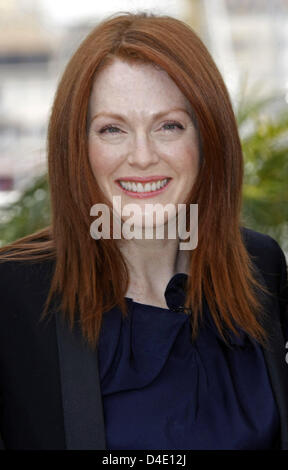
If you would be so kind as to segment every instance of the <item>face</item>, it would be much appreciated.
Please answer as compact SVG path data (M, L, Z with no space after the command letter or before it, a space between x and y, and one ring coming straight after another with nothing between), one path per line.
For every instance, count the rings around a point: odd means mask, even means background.
M193 185L198 172L199 158L197 136L191 114L191 105L175 83L164 70L157 69L151 64L129 64L116 58L115 61L97 75L91 94L89 106L89 130L88 134L89 158L92 170L99 187L112 204L114 196L120 196L122 208L126 204L137 204L141 209L142 217L147 211L144 205L159 203L164 206L170 203L176 206L185 201ZM169 215L164 218L166 223Z

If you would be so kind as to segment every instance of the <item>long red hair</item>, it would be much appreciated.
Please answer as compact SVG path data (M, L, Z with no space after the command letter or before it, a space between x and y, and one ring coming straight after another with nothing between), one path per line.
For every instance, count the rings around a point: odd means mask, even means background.
M242 195L243 159L236 122L226 87L216 66L205 46L189 26L178 19L147 13L134 14L125 12L110 17L101 23L87 36L69 62L58 87L53 106L48 131L48 169L51 199L51 225L42 230L20 239L0 250L2 260L55 260L55 268L42 319L47 315L49 305L54 295L59 295L61 312L68 319L72 329L77 314L84 335L92 349L97 345L103 313L116 305L120 306L123 316L127 314L125 296L129 282L129 273L121 252L113 239L94 240L90 234L91 217L90 209L96 202L103 202L89 163L87 137L87 120L89 99L93 83L99 70L107 66L116 57L133 62L137 61L155 63L167 72L192 105L200 138L201 164L198 176L190 195L190 203L199 203L198 246L191 253L190 275L187 288L186 306L192 308L195 315L191 316L193 339L197 336L204 294L215 322L221 335L225 338L224 327L230 328L237 334L234 325L238 326L259 342L265 343L266 333L259 322L261 307L255 293L255 287L260 287L254 275L253 267L242 238L240 216Z

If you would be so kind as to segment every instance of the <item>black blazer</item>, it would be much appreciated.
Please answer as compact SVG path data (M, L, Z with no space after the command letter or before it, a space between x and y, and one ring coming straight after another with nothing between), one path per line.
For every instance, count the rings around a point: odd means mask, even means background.
M39 322L50 285L54 262L50 261L31 263L10 261L0 264L0 418L1 446L6 449L105 449L105 429L98 372L97 353L90 351L82 339L79 329L70 331L57 311L49 321ZM279 437L279 448L288 450L288 365L284 358L287 353L283 333L284 324L288 325L287 310L288 294L286 264L284 255L278 244L271 237L243 228L243 234L247 248L258 268L259 276L273 293L273 297L264 295L263 308L267 314L263 319L263 324L270 335L270 348L263 350L273 390L281 419L281 427Z

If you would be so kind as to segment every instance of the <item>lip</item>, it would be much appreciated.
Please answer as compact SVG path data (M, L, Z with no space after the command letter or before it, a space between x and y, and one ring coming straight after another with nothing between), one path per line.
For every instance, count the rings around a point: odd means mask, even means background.
M127 190L121 186L121 185L118 179L116 182L119 187L120 187L123 192L132 197L135 198L141 199L153 197L165 191L169 185L172 179L170 177L167 183L164 187L154 191L148 192L138 193L131 191ZM121 178L121 181L132 181L132 179L127 179ZM145 180L141 179L143 180L137 180L142 182ZM163 179L165 178L161 178L157 177L159 179ZM150 179L146 181L153 181ZM136 181L136 179L133 180L134 181Z
M141 182L145 182L156 181L166 179L171 179L170 177L161 175L155 175L157 176L152 176L144 177L134 176L119 178L115 181L130 181Z

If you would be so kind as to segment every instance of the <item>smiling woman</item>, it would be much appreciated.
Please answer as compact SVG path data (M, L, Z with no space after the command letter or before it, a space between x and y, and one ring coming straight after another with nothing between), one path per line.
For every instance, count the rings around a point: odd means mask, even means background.
M0 427L4 448L13 449L288 449L288 378L285 343L288 339L287 320L288 287L285 257L280 247L271 237L246 229L240 219L243 171L243 158L234 114L225 85L207 49L188 25L174 18L146 13L120 13L96 25L69 61L57 90L50 119L48 135L48 162L52 215L51 226L0 249L0 287ZM164 213L162 238L92 238L90 231L92 205L103 203L110 216L114 197L118 197L124 206L134 203L140 216L135 225L142 223L149 202ZM190 209L193 204L198 204L198 244L194 250L180 251L180 237L169 238L169 223L172 216L165 206L185 206L188 224L192 224ZM120 226L128 221L120 214ZM154 230L160 224L156 217Z
M185 204L197 175L199 166L199 158L197 132L193 123L192 112L189 102L166 72L158 69L152 64L135 64L116 58L98 72L95 78L89 103L89 112L92 117L88 134L89 158L96 182L103 193L102 198L106 197L111 204L114 196L122 196L123 204L131 202L131 198L137 199L145 215L144 203L148 199L163 205L169 204ZM142 282L144 285L146 275L141 268L142 275L138 273L137 278L144 277ZM168 222L168 210L165 214L164 223ZM121 115L112 111L114 109L123 111ZM136 252L131 258L135 259Z

